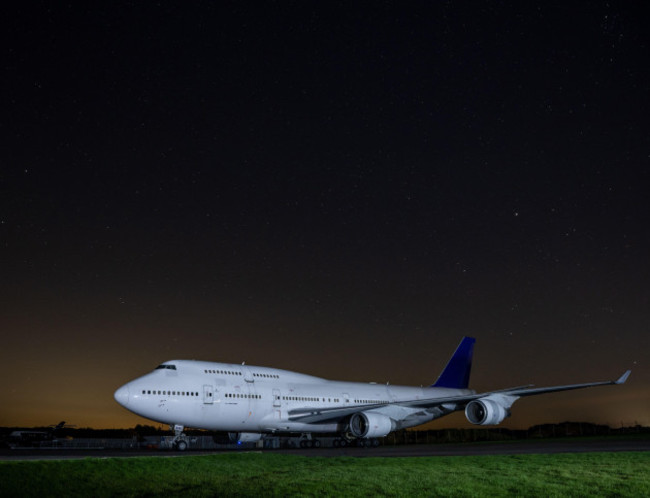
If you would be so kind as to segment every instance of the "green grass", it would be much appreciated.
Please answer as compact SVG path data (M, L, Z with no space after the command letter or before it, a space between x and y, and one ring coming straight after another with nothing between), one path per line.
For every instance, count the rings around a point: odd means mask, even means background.
M650 452L616 453L396 458L325 458L275 454L243 453L200 456L92 459L49 461L0 462L0 496L150 496L162 494L169 496L292 496L323 496L334 495L359 496L556 496L650 496Z

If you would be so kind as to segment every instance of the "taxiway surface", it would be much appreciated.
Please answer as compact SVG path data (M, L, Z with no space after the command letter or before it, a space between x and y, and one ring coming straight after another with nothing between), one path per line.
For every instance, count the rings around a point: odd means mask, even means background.
M472 443L388 446L381 446L377 448L359 448L353 447L341 448L297 449L262 449L199 451L190 450L185 452L158 450L111 450L93 449L89 450L69 449L0 449L0 460L46 460L125 457L158 457L211 455L236 452L257 452L326 457L399 457L497 455L572 453L597 452L650 451L650 439L623 439L603 438L601 439L579 439L527 441Z

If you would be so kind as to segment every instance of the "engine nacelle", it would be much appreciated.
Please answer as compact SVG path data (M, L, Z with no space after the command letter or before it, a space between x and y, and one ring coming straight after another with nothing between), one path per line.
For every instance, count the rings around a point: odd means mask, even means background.
M467 404L465 410L466 419L473 424L480 425L496 425L502 422L505 418L510 416L510 404L504 404L502 401L492 398L487 397L482 399L474 400Z
M394 425L391 419L387 416L370 412L371 413L360 412L352 415L349 422L349 431L354 437L361 438L368 438L381 437L385 436L394 429Z

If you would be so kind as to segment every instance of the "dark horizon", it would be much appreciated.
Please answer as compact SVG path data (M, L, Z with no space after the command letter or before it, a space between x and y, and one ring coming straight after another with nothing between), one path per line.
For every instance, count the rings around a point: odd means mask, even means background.
M642 2L590 1L529 3L412 2L408 4L308 3L129 4L14 5L7 10L3 73L6 90L0 120L6 144L0 150L0 330L4 331L0 356L6 375L0 387L0 425L48 424L57 419L101 427L142 424L113 400L115 389L167 360L183 358L271 366L332 379L410 385L432 384L463 335L477 337L470 387L480 392L532 383L541 386L615 379L632 368L627 384L519 400L503 426L519 427L574 418L597 423L650 425L650 196L650 46L647 10ZM462 413L434 423L460 425Z
M434 427L435 421L427 424L405 429L401 429L394 432L431 431L441 431L452 430L461 431L474 429L479 431L498 432L502 430L506 432L530 432L550 427L570 427L574 428L584 426L584 432L589 432L599 428L605 428L615 431L629 431L640 430L644 432L650 431L650 426L644 426L639 424L614 426L583 421L566 420L561 422L545 423L533 425L522 429L512 428L501 426L480 426L469 424L450 427ZM0 431L16 430L46 432L52 432L55 437L64 437L73 433L96 432L124 432L129 431L146 433L151 432L157 433L162 432L166 434L172 432L166 424L155 423L150 421L150 423L138 424L132 427L110 428L80 427L57 429L53 429L52 425L42 426L26 426L22 425L10 426L0 426ZM221 433L226 431L218 431L192 428L188 427L184 432L188 434L199 433ZM299 434L288 434L269 434L269 436L288 437L299 437ZM62 434L62 436L56 436L54 432ZM335 437L335 435L329 435L326 437Z

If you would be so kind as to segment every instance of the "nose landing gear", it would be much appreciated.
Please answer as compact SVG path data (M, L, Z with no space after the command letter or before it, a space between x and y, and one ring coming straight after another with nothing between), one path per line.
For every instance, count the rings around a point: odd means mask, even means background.
M183 433L184 425L174 425L169 428L174 431L174 437L172 441L172 448L178 451L184 451L188 449L189 445L189 440L187 436Z

